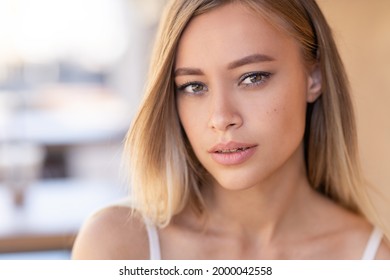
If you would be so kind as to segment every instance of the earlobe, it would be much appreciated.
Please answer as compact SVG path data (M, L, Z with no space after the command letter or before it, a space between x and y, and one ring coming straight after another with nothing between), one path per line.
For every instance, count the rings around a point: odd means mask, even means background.
M318 64L315 64L311 69L311 70L308 77L308 82L307 99L307 103L311 103L317 100L317 98L321 95L322 83L322 77L321 70Z

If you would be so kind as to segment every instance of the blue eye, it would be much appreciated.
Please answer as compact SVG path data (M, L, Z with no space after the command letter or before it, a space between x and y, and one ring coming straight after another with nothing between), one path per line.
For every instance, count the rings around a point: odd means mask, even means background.
M207 85L206 87L203 83L197 82L189 82L182 85L178 86L176 90L181 93L190 94L195 95L200 94L206 91L207 89Z
M253 86L261 84L265 82L271 75L271 73L265 72L251 72L253 73L248 73L242 76L240 80L239 84L245 86Z

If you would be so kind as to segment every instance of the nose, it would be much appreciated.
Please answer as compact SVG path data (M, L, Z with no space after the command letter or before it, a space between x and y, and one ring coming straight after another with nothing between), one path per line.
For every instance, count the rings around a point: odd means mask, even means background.
M238 106L234 99L227 94L212 94L212 97L210 101L210 108L209 127L214 130L221 131L226 131L226 130L240 127L243 123L243 119L240 113L239 107Z

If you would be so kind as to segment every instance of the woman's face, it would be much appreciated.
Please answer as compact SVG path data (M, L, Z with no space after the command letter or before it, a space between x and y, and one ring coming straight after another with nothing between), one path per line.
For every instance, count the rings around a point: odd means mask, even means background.
M228 4L196 17L191 20L179 42L174 72L176 88L178 114L182 125L193 149L200 162L221 186L228 189L244 189L259 185L276 176L285 176L304 163L302 144L305 125L306 104L315 100L320 91L320 78L317 71L305 66L298 43L293 38L269 23L260 16L239 4Z

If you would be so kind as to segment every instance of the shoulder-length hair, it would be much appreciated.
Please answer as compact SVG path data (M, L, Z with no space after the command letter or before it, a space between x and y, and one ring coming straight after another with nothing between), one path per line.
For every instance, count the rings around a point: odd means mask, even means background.
M173 0L168 5L163 15L155 45L145 95L125 142L126 159L129 163L131 178L131 195L134 209L152 222L160 226L167 225L172 217L190 203L200 214L205 209L201 193L201 187L208 175L195 157L180 124L176 108L173 72L176 50L181 36L189 21L194 17L222 5L233 2L240 3L260 14L271 23L294 37L300 44L304 60L309 64L318 63L322 76L322 95L313 103L308 104L304 142L307 174L312 187L348 209L372 219L374 211L369 201L360 171L355 120L346 74L329 27L322 13L314 0L190 0Z

